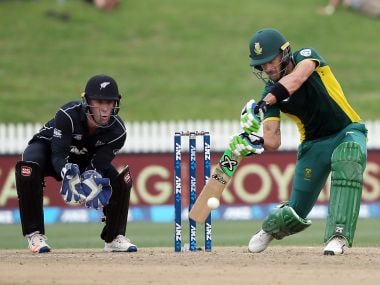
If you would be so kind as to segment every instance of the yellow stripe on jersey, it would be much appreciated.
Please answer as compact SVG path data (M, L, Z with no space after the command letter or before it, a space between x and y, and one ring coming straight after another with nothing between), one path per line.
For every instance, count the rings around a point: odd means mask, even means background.
M353 109L349 104L346 98L340 85L333 74L332 74L331 70L329 66L325 66L321 67L316 67L316 71L320 77L329 95L338 105L345 113L349 117L352 122L358 122L361 120L360 117Z
M296 116L288 113L283 113L286 115L292 120L296 123L298 130L300 134L300 140L301 142L304 141L305 137L305 129L303 124L301 120Z
M269 118L265 118L263 121L263 122L270 121L280 121L280 118L278 117L267 117Z
M301 121L297 116L288 114L289 113L283 113L286 115L292 120L296 123L298 130L300 134L300 141L302 142L305 138L305 130L304 126ZM263 122L270 121L280 121L280 118L278 117L268 117L263 120Z

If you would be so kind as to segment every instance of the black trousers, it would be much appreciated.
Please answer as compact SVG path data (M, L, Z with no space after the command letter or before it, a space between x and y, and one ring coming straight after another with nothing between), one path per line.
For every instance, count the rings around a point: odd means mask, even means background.
M43 209L43 192L44 178L50 176L54 178L58 181L62 180L61 176L54 171L51 159L51 150L50 145L42 142L32 142L26 148L22 156L22 162L33 162L39 165L38 175L32 177L36 180L31 184L21 182L16 170L16 185L19 198L20 213L23 235L26 235L38 231L42 234L45 234ZM131 186L124 185L123 180L119 175L118 170L110 163L107 173L103 173L103 176L109 178L113 192L108 205L103 209L106 216L106 224L100 237L110 243L118 234L125 235L129 205L130 190ZM70 161L69 162L78 164L81 174L91 162L88 159L84 160ZM59 191L59 189L54 189L54 191ZM32 187L27 185L33 185Z

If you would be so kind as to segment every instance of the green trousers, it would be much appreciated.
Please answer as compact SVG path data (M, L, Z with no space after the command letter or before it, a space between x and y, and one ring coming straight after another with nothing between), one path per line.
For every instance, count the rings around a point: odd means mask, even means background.
M321 191L324 186L331 171L331 158L334 151L341 143L348 142L355 142L359 144L367 159L367 150L366 146L367 138L367 130L363 124L357 123L352 123L338 133L328 137L311 141L304 142L299 146L293 184L289 204L301 218L306 218L315 204Z

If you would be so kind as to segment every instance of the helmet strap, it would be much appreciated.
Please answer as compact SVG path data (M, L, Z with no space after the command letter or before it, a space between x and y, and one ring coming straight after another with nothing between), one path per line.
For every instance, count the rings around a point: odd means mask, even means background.
M81 95L83 110L84 108L84 110L86 114L88 110L89 112L89 107L88 100L87 96L85 92L84 91ZM112 115L116 116L118 114L120 107L120 101L121 97L120 95L118 100L115 100L115 105L112 112Z

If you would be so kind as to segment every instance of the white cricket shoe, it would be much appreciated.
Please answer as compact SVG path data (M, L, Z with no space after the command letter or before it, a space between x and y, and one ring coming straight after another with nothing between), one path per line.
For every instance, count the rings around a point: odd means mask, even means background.
M329 255L344 254L345 240L343 237L335 236L330 240L324 249L324 255Z
M108 252L137 252L137 246L131 243L129 239L122 235L118 235L113 241L109 243L105 243L105 245L104 250Z
M261 229L261 230L254 235L252 237L249 242L248 249L249 252L255 253L259 253L265 250L268 246L270 242L274 239L273 236L265 232L265 231Z
M50 252L51 250L50 246L46 243L47 237L39 233L39 231L37 231L30 234L26 235L27 240L29 249L34 253L43 253Z

